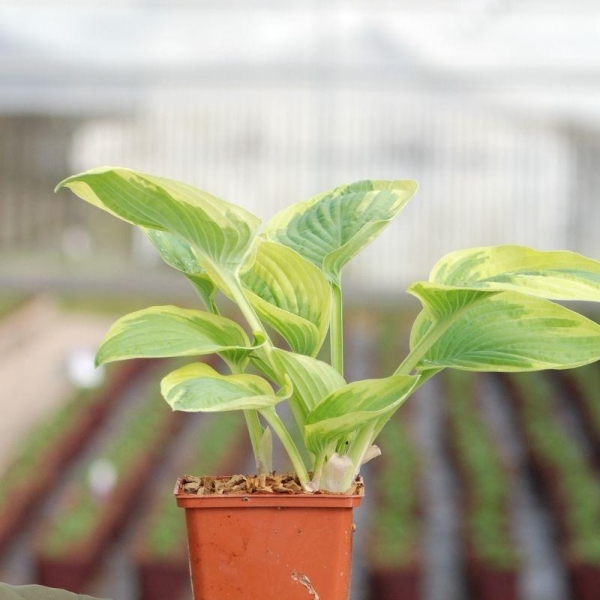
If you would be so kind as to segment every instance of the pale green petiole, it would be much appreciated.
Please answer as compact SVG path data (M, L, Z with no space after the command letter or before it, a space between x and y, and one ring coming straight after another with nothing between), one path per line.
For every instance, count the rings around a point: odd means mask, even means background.
M334 452L336 443L335 441L330 444L316 456L314 463L313 472L313 479L312 481L316 489L320 489L321 481L323 473L323 468L327 460Z
M361 429L351 443L347 455L350 459L355 469L353 473L349 474L348 480L344 481L342 487L347 490L352 484L354 477L358 474L364 458L367 452L373 443L375 432L376 422L374 421Z
M332 310L330 336L331 356L332 365L343 377L344 371L344 352L343 329L343 300L341 287L338 284L332 283Z
M232 278L226 282L233 297L252 330L255 334L260 333L265 339L264 349L269 360L271 356L271 343L265 330L245 296L237 278ZM258 475L264 468L264 466L267 462L262 455L261 442L263 436L264 430L259 420L258 411L254 410L245 410L244 414L250 438Z
M289 456L301 484L307 491L312 490L309 475L301 455L294 443L292 438L273 407L259 411L280 440ZM283 379L275 363L272 359L272 344L264 328L244 294L243 290L236 279L228 282L231 294L254 333L260 334L265 341L263 346L265 354L271 368ZM246 418L258 471L266 462L261 458L260 444L263 433L263 429L259 421L257 411L245 411Z
M265 340L269 340L268 335L261 322L258 318L254 310L246 298L238 277L229 277L224 280L231 294L233 299L241 311L252 331L254 335L259 335ZM265 343L264 348L266 353L270 358L271 350L271 344Z
M314 491L310 481L309 475L303 460L289 433L280 418L277 414L274 407L262 409L259 411L280 440L291 461L297 476L302 486L308 491Z
M396 370L393 375L410 375L430 348L440 339L450 325L450 321L433 327L427 332L419 342L406 357Z
M265 462L261 455L261 440L263 436L264 430L260 422L257 410L249 410L243 410L249 436L258 474L260 474L261 467ZM231 361L227 361L228 366L233 374L240 374L244 372L237 364Z
M264 430L261 424L256 410L244 410L244 415L257 468L257 473L260 473L261 467L265 462L262 457L261 442L263 438ZM229 361L223 357L233 374L239 374L243 372L233 361ZM213 314L220 314L214 298L210 298L207 308Z
M258 414L256 410L244 410L244 415L250 438L252 448L255 459L257 471L260 475L261 465L265 463L261 458L260 444L263 434L263 428L259 420Z

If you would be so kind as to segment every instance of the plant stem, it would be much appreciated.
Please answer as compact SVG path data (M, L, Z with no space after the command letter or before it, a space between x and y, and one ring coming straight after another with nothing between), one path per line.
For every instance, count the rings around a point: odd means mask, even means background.
M454 324L464 311L487 298L489 294L468 303L464 306L450 315L436 321L432 321L431 325L427 331L421 338L395 372L394 375L408 375L414 370L430 348L439 340L452 324ZM441 367L434 371L437 372L445 367Z
M263 326L246 297L240 284L238 278L231 278L231 280L227 282L234 301L240 309L244 317L248 323L254 334L259 333L267 339L269 338Z
M263 432L263 428L260 422L257 410L248 409L243 411L248 431L257 469L258 472L259 468L259 464L261 463L260 454L260 442ZM231 362L229 366L233 374L239 374L243 372L235 363Z
M257 472L260 471L260 465L262 462L260 458L260 442L263 432L263 428L259 420L258 414L256 410L244 410L244 415L249 434L256 465Z
M344 373L344 351L343 328L343 299L341 286L336 283L332 283L332 311L330 337L331 357L332 365L343 377Z
M208 310L212 313L216 315L220 315L220 312L214 298L211 298L207 307Z
M316 456L314 464L313 477L312 481L318 491L320 484L322 476L323 469L327 456L326 451L322 451Z
M303 460L289 433L280 418L277 414L274 407L270 407L259 410L262 415L279 438L292 462L292 464L300 482L306 490L312 490L310 483L310 478Z
M441 322L434 324L419 341L396 370L393 375L409 375L417 366L426 353L445 332L451 324L451 321Z
M314 462L312 482L315 488L315 491L320 489L321 485L321 481L323 474L323 469L325 464L328 459L336 450L334 441L328 445L316 455Z
M255 336L258 334L264 341L262 348L264 349L268 362L274 372L279 374L277 366L272 359L273 345L265 329L245 295L239 279L235 277L230 277L226 282L231 293L234 301L237 304Z
M363 427L352 442L347 455L355 466L353 477L357 475L360 469L365 454L370 446L372 445L376 426L376 422L374 421ZM347 486L348 488L352 484L352 480L350 480Z
M244 410L244 415L249 435L256 466L257 473L261 470L260 465L262 464L260 444L264 430L260 422L257 410ZM223 357L233 374L239 374L244 371L233 361L229 361ZM218 315L219 311L213 297L211 298L207 309L214 314Z
M264 340L263 348L265 352L265 357L274 373L278 374L279 384L282 385L284 378L280 372L276 363L273 359L273 345L267 333L246 297L239 281L235 276L227 279L226 283L234 299L255 335L258 333ZM302 457L287 430L273 407L260 410L260 414L264 417L280 440L289 456L297 475L303 487L307 490L311 490L310 479ZM259 464L259 446L262 429L256 413L255 416L246 417L257 464ZM256 411L244 411L247 413ZM260 436L258 434L260 426Z

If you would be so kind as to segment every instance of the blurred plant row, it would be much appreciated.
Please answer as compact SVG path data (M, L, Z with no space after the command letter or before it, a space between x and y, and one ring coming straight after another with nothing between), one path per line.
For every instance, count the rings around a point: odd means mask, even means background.
M23 441L0 479L0 560L9 556L20 533L41 522L32 536L31 552L40 583L86 592L116 542L126 545L138 580L141 600L183 597L188 581L184 520L171 495L177 474L230 474L251 464L243 420L235 413L200 415L188 426L157 394L158 381L173 363L139 361L113 365L100 388L75 391ZM600 585L600 366L592 365L567 373L485 376L462 372L449 372L433 395L416 401L442 402L446 447L459 492L463 572L475 597L485 600L502 590L502 598L519 598L518 580L525 560L519 543L513 491L518 478L528 477L552 516L573 599L592 600ZM374 598L423 598L423 579L427 564L425 541L428 508L425 487L428 466L423 437L416 429L414 407L410 402L383 431L385 456L366 476L371 503L366 554ZM375 376L400 354L398 331L410 320L396 311L384 308L377 312L353 311L348 318L348 336L376 337L380 352L367 367ZM513 418L514 434L524 443L527 470L520 472L507 460L505 442L493 428L482 399L491 385ZM133 498L142 492L147 500L141 513L134 508ZM18 311L18 302L10 302L0 312ZM41 513L43 495L53 496Z

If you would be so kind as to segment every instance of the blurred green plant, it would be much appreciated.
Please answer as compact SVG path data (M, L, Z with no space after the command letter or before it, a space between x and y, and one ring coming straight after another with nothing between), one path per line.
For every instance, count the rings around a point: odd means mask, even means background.
M600 440L600 371L597 365L588 365L569 372L568 376L572 381L576 387L586 409L586 414L590 419L590 424L598 440Z
M419 453L405 426L397 420L393 420L381 433L381 439L387 450L384 458L378 467L375 485L376 510L373 515L373 535L371 547L371 559L375 567L399 569L412 567L418 558L419 538L421 531L419 513L419 492L420 466Z
M499 452L479 411L476 401L476 379L473 374L449 370L445 375L448 394L448 411L451 442L455 448L460 470L466 480L461 488L466 506L465 517L469 547L477 559L490 568L498 570L512 570L519 566L519 556L514 539L510 511L510 476L500 459Z
M5 316L12 312L25 302L26 298L24 294L16 292L12 293L2 292L0 295L0 318Z
M103 391L118 375L118 369L109 369L107 378L102 388L92 389L80 389L73 391L71 397L62 405L41 421L23 438L16 450L13 459L2 474L0 481L0 505L11 497L12 493L35 478L37 473L43 471L47 468L47 461L54 458L53 454L61 442L72 436L76 435L82 421L88 417L90 411L100 407L108 399L103 395Z
M106 510L111 511L111 495L122 486L127 485L128 480L148 475L144 473L136 473L142 459L155 447L160 433L170 426L168 413L160 395L154 393L151 397L141 408L130 415L114 438L110 439L104 450L94 458L95 464L99 461L110 466L114 471L115 478L112 489L107 490L107 497L99 497L89 482L90 463L80 470L76 479L72 482L62 498L62 504L57 507L55 516L44 531L38 543L39 552L48 557L64 556L94 539L93 532L101 526L106 517Z
M524 426L534 448L548 469L552 470L552 478L560 493L560 510L564 512L567 530L567 552L573 560L600 565L600 484L580 446L566 430L556 415L556 391L542 375L511 375L511 382L516 388L523 405Z

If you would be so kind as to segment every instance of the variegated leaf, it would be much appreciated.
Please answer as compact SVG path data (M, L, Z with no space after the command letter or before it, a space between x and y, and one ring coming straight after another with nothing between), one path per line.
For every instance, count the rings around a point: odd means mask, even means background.
M240 362L253 348L244 330L231 319L205 312L180 308L173 306L159 306L138 311L125 316L116 321L102 341L97 353L96 360L98 364L133 358L146 358L203 355L219 352L228 351Z
M118 167L103 167L69 177L56 187L67 187L84 200L132 224L151 229L164 230L177 235L194 245L202 265L211 275L213 270L235 272L243 265L252 249L260 220L240 207L226 202L190 185L165 178L149 175Z
M562 300L575 300L600 302L600 263L573 252L563 251L540 252L527 247L507 245L503 246L476 248L457 251L444 256L433 268L430 277L432 283L454 286L490 290L516 291L549 299Z
M368 180L345 185L302 202L293 205L279 213L267 224L264 232L268 239L287 245L319 267L331 282L339 284L341 270L346 263L378 236L381 232L406 204L416 191L417 186L415 181L374 181Z
M141 228L149 240L157 250L164 262L185 275L199 295L207 308L213 307L214 299L218 289L201 264L201 260L193 245L176 235L166 231L145 228Z
M544 299L515 292L492 292L473 289L464 289L426 283L417 283L408 290L422 301L424 310L415 323L411 337L411 354L407 362L419 370L449 367L478 371L526 371L571 368L600 359L600 325L570 310Z
M296 354L279 349L275 349L274 354L277 361L289 378L293 387L293 391L290 401L296 419L300 426L304 423L309 412L317 407L329 394L346 385L344 378L329 364L310 357Z
M390 416L411 393L418 382L418 377L399 375L395 375L387 378L366 380L351 383L333 392L308 414L304 430L308 449L317 454L323 451L330 443L356 431L373 421Z
M194 363L174 371L165 377L161 383L161 391L168 404L175 410L190 412L215 412L239 410L259 409L275 405L282 400L265 380L257 376L244 374L238 375L221 375L211 367L203 363Z
M319 269L290 248L276 243L264 241L257 246L255 257L251 267L242 275L242 282L246 289L246 295L261 319L270 325L283 336L295 352L313 356L319 351L327 333L331 308L331 291L327 281Z

